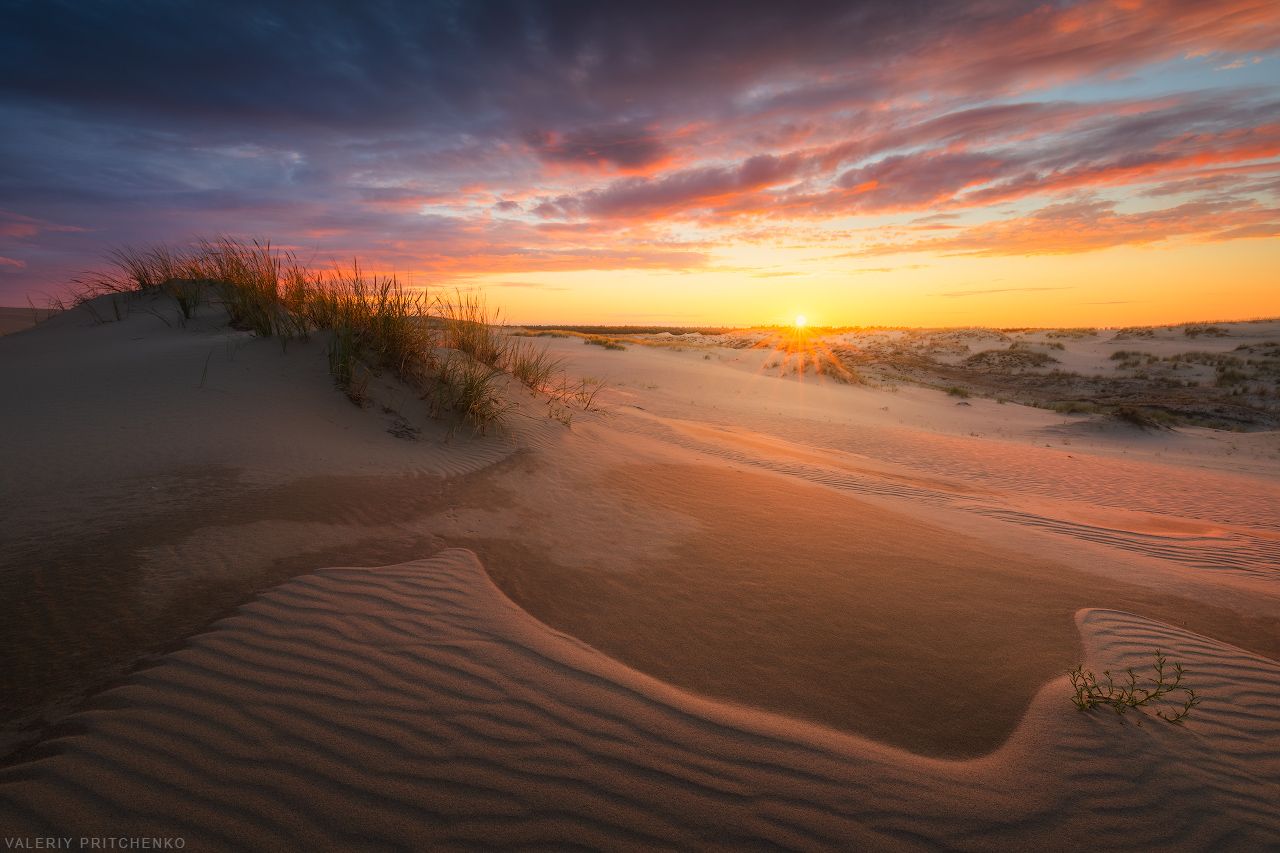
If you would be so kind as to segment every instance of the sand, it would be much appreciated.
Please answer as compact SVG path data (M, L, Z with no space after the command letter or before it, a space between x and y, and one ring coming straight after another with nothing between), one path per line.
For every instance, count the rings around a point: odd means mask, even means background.
M1102 837L1158 849L1251 849L1280 843L1274 796L1280 788L1280 435L1078 428L1079 418L907 386L894 391L761 372L757 352L722 346L604 349L552 338L572 375L608 378L602 409L560 425L527 396L507 432L473 437L431 418L424 403L388 381L371 409L356 409L327 380L322 340L281 347L227 329L214 309L184 326L160 303L105 324L75 311L0 341L0 388L25 404L3 412L0 590L9 765L0 772L0 824L8 835L183 835L190 849L369 849L486 844L609 847L1078 847ZM1065 670L1147 665L1156 647L1184 664L1204 701L1184 726L1073 708Z
M472 553L452 549L428 560L377 569L326 569L289 581L77 715L75 733L51 741L26 763L0 772L6 833L23 835L183 837L189 849L379 849L492 846L738 848L746 847L919 849L1074 848L1104 837L1133 839L1130 849L1258 849L1280 837L1272 794L1280 780L1280 717L1280 665L1232 647L1120 611L1084 610L1076 618L1095 667L1138 664L1153 643L1186 662L1212 697L1188 726L1120 724L1115 718L1080 714L1062 700L1066 679L1055 678L1037 693L1014 737L987 758L962 762L935 761L790 719L710 702L633 671L528 617L493 588Z

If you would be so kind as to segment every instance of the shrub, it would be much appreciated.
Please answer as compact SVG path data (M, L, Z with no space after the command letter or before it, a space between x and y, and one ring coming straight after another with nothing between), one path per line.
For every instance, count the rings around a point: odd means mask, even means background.
M1074 692L1072 700L1079 710L1085 711L1100 707L1108 707L1122 716L1130 709L1141 709L1176 692L1186 695L1181 707L1170 711L1156 710L1155 715L1171 723L1182 723L1201 699L1193 689L1182 684L1185 671L1180 663L1175 663L1172 674L1166 672L1166 657L1157 649L1153 666L1155 674L1149 687L1139 686L1139 679L1132 668L1126 669L1127 681L1116 682L1110 671L1103 671L1103 679L1098 678L1092 671L1084 671L1082 664L1068 672Z

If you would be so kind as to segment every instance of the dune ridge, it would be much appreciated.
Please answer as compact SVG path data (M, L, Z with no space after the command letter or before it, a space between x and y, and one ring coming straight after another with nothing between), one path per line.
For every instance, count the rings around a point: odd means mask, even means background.
M67 732L0 773L0 820L9 834L182 835L189 849L391 849L498 845L632 847L975 849L1033 845L1063 850L1098 838L1171 850L1280 844L1280 818L1272 807L1280 772L1280 664L1209 639L1126 613L1085 609L1076 616L1092 668L1144 664L1154 644L1185 665L1207 699L1187 726L1123 724L1109 713L1080 714L1068 703L1065 677L1044 686L1011 739L991 756L959 762L923 758L824 728L696 697L635 672L529 617L499 592L471 552L454 549L425 560L374 569L326 568L276 587L68 720Z

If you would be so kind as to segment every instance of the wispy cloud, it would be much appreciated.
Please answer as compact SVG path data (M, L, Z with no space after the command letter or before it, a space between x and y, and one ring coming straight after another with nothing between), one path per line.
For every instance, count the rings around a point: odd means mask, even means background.
M1045 287L1018 287L965 290L944 292L934 295L949 298L957 298L1006 293L1025 292L1057 291L1075 289L1070 286L1049 286Z

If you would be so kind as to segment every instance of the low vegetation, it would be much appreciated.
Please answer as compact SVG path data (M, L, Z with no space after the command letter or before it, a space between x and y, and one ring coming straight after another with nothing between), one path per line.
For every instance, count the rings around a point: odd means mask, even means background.
M583 343L587 345L596 345L611 350L626 350L625 346L615 339L597 335L591 335L583 339Z
M1181 706L1175 704L1155 709L1156 716L1172 723L1182 723L1201 699L1192 688L1183 685L1184 669L1180 663L1174 663L1172 671L1168 671L1166 657L1157 649L1149 686L1144 686L1132 668L1126 669L1123 677L1118 681L1110 671L1104 671L1100 679L1091 671L1084 671L1082 664L1071 670L1069 675L1074 693L1072 700L1079 710L1086 711L1101 707L1108 707L1121 717L1131 709L1155 708L1154 704L1174 694L1180 694L1184 697Z
M1184 336L1194 338L1202 336L1215 337L1229 337L1229 332L1225 329L1219 326L1203 324L1205 325L1189 325L1184 328Z
M328 366L336 384L356 403L365 404L370 378L385 371L417 390L440 412L453 411L479 431L501 423L514 407L506 393L506 376L565 405L580 403L581 394L563 394L550 384L561 363L544 349L508 336L480 297L456 292L452 298L432 299L422 290L405 287L395 276L365 274L356 260L347 268L313 269L301 264L293 253L259 241L247 242L226 237L199 241L191 248L154 247L145 249L123 248L111 252L109 270L77 281L76 305L109 293L115 319L120 320L132 294L171 295L184 325L205 303L221 305L233 327L280 341L282 347L315 334L328 335ZM595 402L593 392L583 407Z

